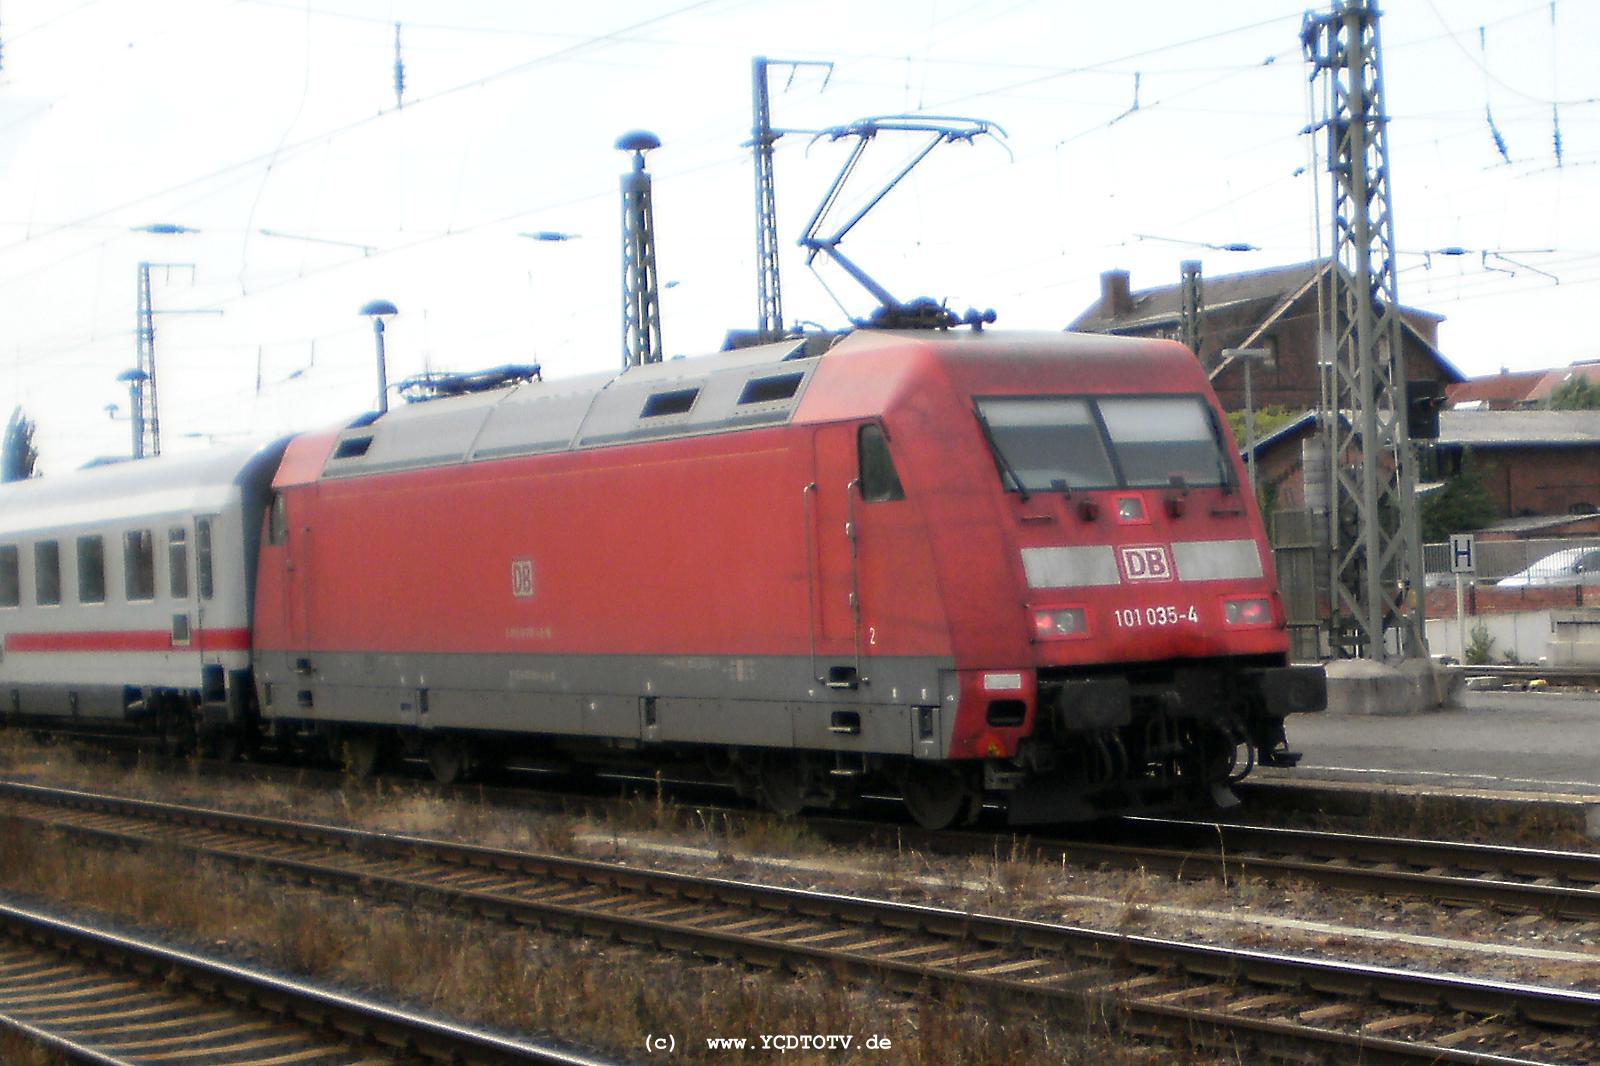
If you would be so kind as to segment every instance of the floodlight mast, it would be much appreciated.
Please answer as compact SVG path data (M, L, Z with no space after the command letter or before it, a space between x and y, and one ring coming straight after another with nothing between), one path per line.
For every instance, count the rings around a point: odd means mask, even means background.
M632 170L622 176L622 224L623 370L643 364L662 362L663 347L654 233L651 177L645 167L645 153L660 147L660 139L650 131L636 130L625 134L616 141L617 149L633 153Z
M898 115L867 118L819 132L812 140L854 138L858 139L798 243L807 250L807 265L816 273L815 259L820 253L835 262L881 304L869 319L872 325L885 328L946 328L963 323L975 326L994 321L994 312L970 310L963 316L954 313L927 296L903 303L838 249L844 237L941 143L970 142L985 134L1002 140L1006 135L1002 127L984 120L951 116L916 116ZM844 187L869 145L880 132L926 133L928 141L858 210L828 236L819 234L824 219L837 203Z

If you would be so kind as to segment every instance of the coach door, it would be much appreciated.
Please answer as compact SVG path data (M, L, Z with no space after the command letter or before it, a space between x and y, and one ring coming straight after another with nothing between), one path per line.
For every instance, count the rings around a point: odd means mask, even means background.
M826 426L815 431L813 481L804 488L808 520L811 592L812 655L815 679L833 688L854 689L866 678L860 634L859 547L857 519L859 498L856 425Z
M200 533L205 534L207 576L209 580L209 556L211 524L215 516L196 516L169 527L167 534L169 592L172 605L171 636L174 647L186 647L195 652L204 652L206 635L205 615L206 601L201 595L197 574L199 567Z

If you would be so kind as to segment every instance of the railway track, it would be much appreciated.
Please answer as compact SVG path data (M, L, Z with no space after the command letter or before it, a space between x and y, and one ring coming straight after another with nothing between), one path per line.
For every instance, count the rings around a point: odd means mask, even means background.
M1117 841L1105 841L1103 830L1066 838L1027 838L1023 850L1040 861L1139 869L1187 879L1252 877L1277 883L1298 882L1386 897L1419 898L1439 903L1542 915L1552 919L1591 922L1600 920L1600 854L1244 825L1139 818L1116 822ZM900 831L904 844L933 851L993 854L996 844L994 835L968 832L915 835ZM836 832L840 839L854 832L847 823ZM835 831L825 826L818 831L832 837Z
M1337 1061L1458 1063L1568 1062L1600 1059L1600 995L1201 945L944 909L657 871L10 784L0 791L0 814L115 845L166 845L252 868L263 874L394 899L425 901L475 915L768 966L815 966L908 989L942 988L1107 1018L1131 1030L1296 1058L1316 1054Z
M598 1066L599 1060L474 1030L248 968L39 913L0 901L0 1030L10 1032L70 1062L114 1066L193 1062L222 1066L263 1066L292 1063L304 1066L417 1066L428 1063Z
M1325 888L1580 922L1600 921L1600 852L1584 852L1161 818L1125 818L1104 826L1086 826L1057 835L1001 835L980 829L932 831L873 818L807 817L804 825L820 839L843 846L888 846L946 855L1022 854L1041 862L1142 870L1190 880L1252 878L1280 884L1300 882ZM609 815L637 810L638 799L477 785L441 786L419 779L415 788L543 812ZM330 789L348 785L351 779L339 773L259 764L209 762L176 764L223 777L281 780L302 787L320 782ZM709 817L732 823L753 816L750 809L679 800L673 784L660 797L663 816L681 815L685 825L702 826Z

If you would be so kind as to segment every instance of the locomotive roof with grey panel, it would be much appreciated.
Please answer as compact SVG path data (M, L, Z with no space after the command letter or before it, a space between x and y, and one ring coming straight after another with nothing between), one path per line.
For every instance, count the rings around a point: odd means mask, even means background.
M0 537L177 513L198 514L221 512L239 499L239 487L258 479L270 480L288 440L282 439L273 442L98 466L0 486Z
M549 382L535 381L461 397L433 400L397 408L374 420L364 419L342 431L324 468L323 478L356 476L677 437L696 436L790 421L818 360L804 355L803 341L788 341L706 356L634 367L617 374L599 374Z

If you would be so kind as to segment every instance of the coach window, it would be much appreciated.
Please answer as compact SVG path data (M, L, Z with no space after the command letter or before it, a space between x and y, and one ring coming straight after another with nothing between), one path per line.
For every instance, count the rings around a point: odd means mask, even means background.
M196 523L196 574L198 591L201 598L210 600L213 595L212 522L211 518L197 518Z
M268 531L268 544L277 546L287 543L288 535L288 526L285 497L281 493L273 494L269 512Z
M103 537L96 535L77 537L78 601L83 604L104 603L106 596L105 567Z
M0 546L0 607L18 607L20 603L20 577L18 548L13 545Z
M187 531L182 527L173 527L169 529L168 544L170 587L170 595L175 600L187 600L189 596L189 585Z
M882 427L872 422L861 427L858 438L859 450L859 478L863 499L869 502L881 502L904 499L904 491L895 468Z
M35 604L42 606L60 605L61 594L59 544L55 541L38 542L34 547L35 589Z
M149 530L134 530L125 532L124 545L124 565L126 597L128 601L149 601L155 599L155 557L153 533Z

